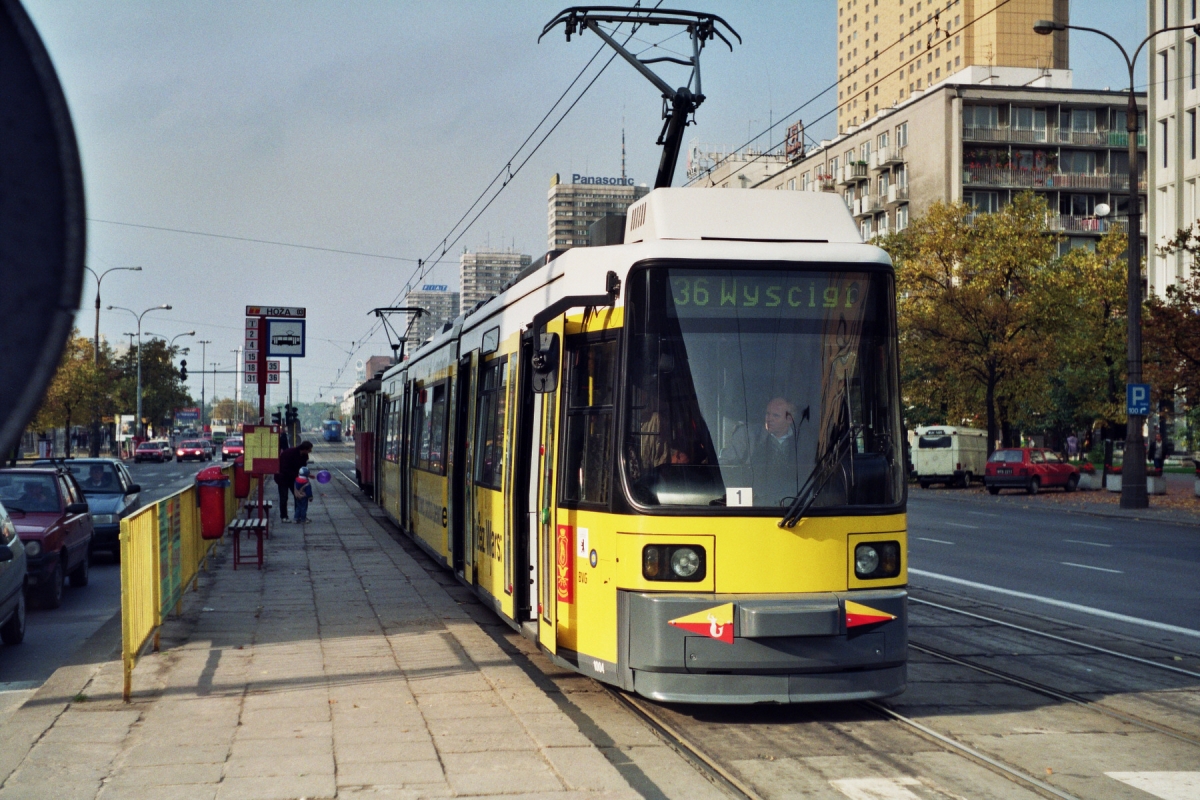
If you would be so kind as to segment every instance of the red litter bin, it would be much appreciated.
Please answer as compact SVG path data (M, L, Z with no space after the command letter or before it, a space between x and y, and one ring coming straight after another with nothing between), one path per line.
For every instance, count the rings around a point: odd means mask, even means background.
M244 465L244 456L238 456L234 462L234 482L235 496L240 499L244 499L249 497L251 485L251 478L250 474L246 472Z
M218 539L222 537L225 526L225 493L230 484L221 467L211 466L199 472L196 478L201 520L201 534L203 539Z

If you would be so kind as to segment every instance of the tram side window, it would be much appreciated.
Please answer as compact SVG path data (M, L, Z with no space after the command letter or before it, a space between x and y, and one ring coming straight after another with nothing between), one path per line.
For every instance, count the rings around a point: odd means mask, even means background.
M567 339L565 355L567 390L564 466L560 479L562 503L583 505L605 505L610 501L611 487L616 365L618 349L616 338L610 337L600 340L582 334Z
M398 412L398 407L390 403L385 417L386 421L386 431L385 460L392 462L398 462L399 449L398 444L399 434L397 426Z
M477 458L475 478L477 484L499 490L502 485L506 403L506 372L507 356L494 360L485 367L481 381L477 408L476 433L476 448Z
M445 381L419 390L414 406L413 434L414 448L414 467L439 474L444 474L445 464L446 412L447 408L446 395L447 386Z

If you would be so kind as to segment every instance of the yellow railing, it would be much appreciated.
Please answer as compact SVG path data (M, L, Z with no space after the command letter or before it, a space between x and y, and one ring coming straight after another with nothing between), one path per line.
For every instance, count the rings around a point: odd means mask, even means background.
M120 538L121 560L122 655L124 678L123 698L130 700L132 671L139 655L152 637L158 650L158 628L170 613L179 613L183 591L194 582L211 549L219 540L206 540L202 538L196 485L192 485L145 507L122 520ZM236 516L238 504L232 485L226 488L225 526ZM232 484L232 467L222 467L223 471Z

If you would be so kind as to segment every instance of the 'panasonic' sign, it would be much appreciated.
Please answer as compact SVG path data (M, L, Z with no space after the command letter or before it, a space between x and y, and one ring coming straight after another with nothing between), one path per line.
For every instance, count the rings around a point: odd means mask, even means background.
M612 185L618 185L634 186L634 179L630 178L606 177L583 176L578 174L572 174L572 184Z

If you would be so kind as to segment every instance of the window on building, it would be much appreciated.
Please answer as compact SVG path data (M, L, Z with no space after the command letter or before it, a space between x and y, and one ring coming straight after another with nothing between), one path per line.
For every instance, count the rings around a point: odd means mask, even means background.
M801 176L801 191L808 191L810 184L810 172L806 171Z
M613 426L614 422L616 366L618 349L616 339L609 333L602 340L587 334L569 337L566 341L565 366L567 372L566 445L563 449L563 470L560 480L561 500L565 503L584 505L603 505L608 503L611 494Z
M865 240L869 240L872 236L872 221L869 217L860 222L860 235Z
M864 162L868 162L871 154L871 144L869 140L863 142L860 147L860 160Z
M879 175L878 182L878 193L881 197L886 195L890 184L890 176L888 172L884 171Z
M878 149L882 150L887 148L889 143L889 133L886 130L878 135L877 140L877 145Z
M1061 172L1070 174L1087 175L1096 175L1096 153L1092 151L1062 151L1059 161Z
M1000 201L998 192L985 191L969 191L964 193L964 202L972 207L976 213L997 213L1000 209Z
M978 128L993 129L999 127L999 117L998 106L978 106L964 105L962 110L963 116L963 123L965 128Z
M1081 217L1094 216L1096 201L1095 196L1078 194L1062 194L1060 198L1060 213L1065 215Z
M1188 120L1188 154L1189 159L1195 159L1197 155L1196 109L1192 109L1187 112Z
M907 228L909 219L908 204L897 206L896 217L896 230L899 231Z
M1190 89L1197 89L1197 40L1194 38L1187 41L1188 63L1188 85Z
M1168 139L1169 129L1169 120L1163 120L1159 122L1159 132L1160 136L1158 146L1162 153L1162 161L1161 166L1165 168L1169 166L1169 161L1168 157L1169 151Z
M1033 138L1038 141L1043 141L1047 122L1047 117L1045 109L1028 107L1014 107L1011 112L1011 127L1016 130L1027 131L1042 134Z
M839 167L839 160L837 156L830 158L829 165L829 172L828 174L832 177L836 177Z
M895 185L901 188L907 187L907 170L904 164L899 165L893 170L892 175Z
M1168 73L1169 59L1168 52L1165 51L1160 54L1160 74L1159 79L1162 86L1162 97L1164 100L1169 99L1169 77Z

